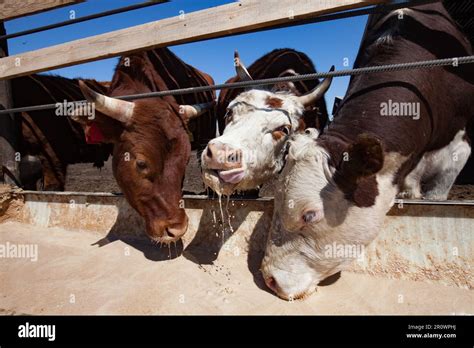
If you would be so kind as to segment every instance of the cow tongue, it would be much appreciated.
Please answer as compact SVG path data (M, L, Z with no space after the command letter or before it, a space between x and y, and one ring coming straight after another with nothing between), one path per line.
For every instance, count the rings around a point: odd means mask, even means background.
M236 184L240 182L243 178L245 173L244 169L238 168L240 169L234 169L226 171L218 171L219 176L223 181L227 183Z

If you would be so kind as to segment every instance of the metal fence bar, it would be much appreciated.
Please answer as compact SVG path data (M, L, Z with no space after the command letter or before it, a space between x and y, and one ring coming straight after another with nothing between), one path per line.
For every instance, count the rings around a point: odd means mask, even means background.
M474 63L474 56L459 57L413 62L385 65L325 72L306 74L295 76L290 76L240 82L219 84L210 86L203 86L145 93L116 97L117 99L128 100L132 100L166 96L171 95L178 95L203 92L222 89L231 89L261 86L275 84L281 82L291 82L311 80L328 77L352 76L371 73L406 70L421 68L429 68L445 66L451 66L456 67L460 65ZM16 112L23 112L43 110L56 108L56 104L46 104L42 105L15 108L0 110L0 115L3 115ZM76 103L84 103L88 101L82 100L80 101L70 101Z
M106 192L58 191L39 191L14 189L3 192L8 194L12 194L50 196L79 196L102 197L123 197L123 193L119 192L115 193ZM404 199L396 198L393 206L402 203L405 205L446 205L469 206L474 206L474 200L445 200L441 201L417 199ZM265 197L252 198L238 197L232 197L232 200L239 201L253 201L272 202L274 197ZM214 198L207 195L198 195L184 194L183 199L204 200L218 200L218 198Z

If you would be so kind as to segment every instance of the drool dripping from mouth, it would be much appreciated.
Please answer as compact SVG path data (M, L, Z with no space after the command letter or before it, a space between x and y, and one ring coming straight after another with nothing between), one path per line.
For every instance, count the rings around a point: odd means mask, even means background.
M245 173L244 170L240 169L236 170L234 169L229 171L207 170L203 172L203 178L206 186L216 192L217 194L229 196L233 194L236 188L243 178Z
M230 194L223 193L222 191L215 191L218 197L218 201L220 216L220 221L218 221L217 215L215 210L212 210L212 217L213 227L220 228L221 242L221 247L224 247L227 239L233 235L234 231L232 224L232 217L229 206L231 201ZM225 214L222 200L222 196L226 196ZM216 232L216 237L219 237L219 232ZM234 206L234 201L232 201L232 206ZM229 247L224 249L229 250ZM208 185L206 189L210 188Z

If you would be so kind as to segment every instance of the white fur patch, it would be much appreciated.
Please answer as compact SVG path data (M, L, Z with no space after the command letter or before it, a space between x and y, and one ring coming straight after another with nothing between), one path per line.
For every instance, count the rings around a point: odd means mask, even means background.
M471 152L471 148L468 142L463 139L466 133L465 129L459 131L448 145L438 150L426 153L418 164L406 178L404 184L404 197L415 198L419 199L422 198L437 200L446 200L450 190L455 180L467 161Z

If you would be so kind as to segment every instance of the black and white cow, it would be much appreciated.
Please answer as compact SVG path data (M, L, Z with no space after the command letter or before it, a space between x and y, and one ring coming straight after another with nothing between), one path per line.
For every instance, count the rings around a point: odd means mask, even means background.
M282 298L301 298L313 292L320 281L337 272L354 260L353 256L331 252L332 247L342 245L365 246L375 238L381 228L384 217L400 192L406 197L445 200L452 185L471 153L470 141L467 134L474 121L474 64L460 65L455 66L365 74L351 78L347 94L338 109L333 122L321 136L314 132L297 135L290 140L288 154L281 178L281 189L276 196L273 221L261 269L267 285ZM391 12L371 17L356 61L356 67L370 66L473 55L472 47L440 2Z

